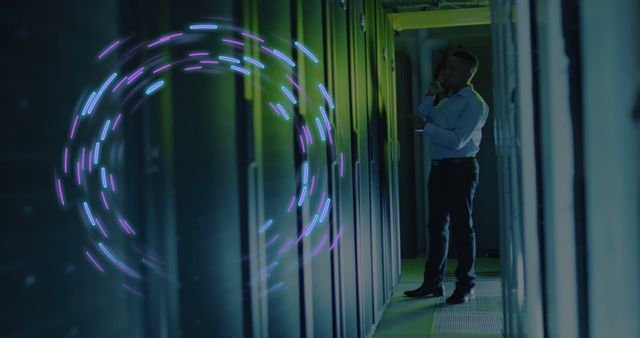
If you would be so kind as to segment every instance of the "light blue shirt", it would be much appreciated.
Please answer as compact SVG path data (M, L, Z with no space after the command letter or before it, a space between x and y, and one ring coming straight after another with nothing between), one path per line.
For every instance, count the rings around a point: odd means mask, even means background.
M459 91L442 100L435 106L433 104L434 96L424 96L418 108L418 114L427 120L423 130L430 136L431 150L431 157L435 160L447 158L466 157L474 156L478 153L482 135L481 130L487 119L489 108L481 96L473 89L472 85L468 85Z

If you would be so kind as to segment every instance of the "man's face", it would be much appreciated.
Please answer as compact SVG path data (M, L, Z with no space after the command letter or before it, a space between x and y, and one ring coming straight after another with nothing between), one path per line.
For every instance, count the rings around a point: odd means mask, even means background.
M462 59L455 56L449 56L443 70L441 75L442 81L442 86L446 89L455 89L464 87L466 85L470 75L470 67L466 61Z

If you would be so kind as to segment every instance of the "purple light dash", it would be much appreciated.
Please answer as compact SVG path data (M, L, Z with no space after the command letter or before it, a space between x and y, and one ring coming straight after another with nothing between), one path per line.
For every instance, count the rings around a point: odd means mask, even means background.
M317 213L320 213L320 211L322 207L324 204L325 199L326 195L326 192L323 192L323 194L321 198L321 201L318 207Z
M321 136L321 140L324 142L325 141L325 137L324 130L320 121L319 118L315 118L316 124L318 128L320 136Z
M77 124L79 117L79 115L76 115L74 119L74 120L71 131L70 135L70 139L73 139L75 134Z
M89 220L91 224L91 225L96 226L95 220L94 219L87 202L83 202L84 209Z
M303 203L306 196L307 187L305 186L303 186L302 191L300 197L298 201L298 205L299 207L302 206Z
M82 170L85 170L85 150L86 150L84 146L82 149L81 162L82 160Z
M110 210L110 208L108 204L105 196L104 191L100 191L101 197L106 210Z
M115 131L116 127L117 127L122 115L123 114L119 113L114 122L112 129L112 131Z
M343 230L343 227L341 227L337 235L329 249L329 251L333 251L332 250L336 244L338 240L342 234Z
M268 48L264 46L260 46L261 49L266 51L271 54L273 54L273 51Z
M231 69L241 73L245 75L250 75L250 71L242 67L238 67L238 66L233 65L229 67L231 68Z
M318 218L319 217L318 214L315 214L313 219L309 226L307 228L304 235L307 236L309 236L313 230L316 224L317 224Z
M322 214L320 220L321 223L324 222L326 216L329 209L330 204L332 199L328 198L325 204L325 206Z
M329 141L330 144L333 144L332 132L328 131L327 130L327 134Z
M165 65L164 65L152 71L153 74L155 74L159 72L172 66L172 64L170 63Z
M87 112L91 106L93 101L96 96L96 92L92 92L85 104L81 114L83 116L87 114Z
M112 50L118 46L121 42L120 40L117 40L106 48L98 57L98 59L102 59L105 56Z
M319 109L323 118L324 121L327 127L328 132L329 131L331 130L330 123L326 114L324 107L320 106Z
M104 237L104 238L108 238L108 234L106 232L103 228L98 218L96 218L96 223L100 231Z
M137 70L131 75L126 78L128 78L127 83L128 85L135 81L139 76L143 74L144 70L144 67L142 67Z
M244 46L244 43L242 42L237 41L228 39L222 39L223 42L229 43L241 46Z
M246 33L242 32L241 34L246 37L256 40L262 43L266 42L262 39L253 35Z
M188 56L192 57L197 56L209 56L209 53L207 52L197 52L193 53L189 53Z
M307 143L309 144L313 144L312 136L311 135L310 128L307 126L303 126L303 127L305 131L305 136L307 139Z
M288 248L291 243L293 243L293 240L290 238L287 242L278 252L279 255L283 255L281 254Z
M104 270L96 261L91 255L88 251L85 251L85 255L90 261L93 265L95 267L101 272L104 272Z
M203 64L219 64L219 62L218 61L210 60L201 60L200 63Z
M318 63L318 59L306 48L303 45L296 41L294 44L296 46L306 54L314 63Z
M68 149L69 148L65 147L64 157L63 166L63 170L65 174L68 172Z
M128 284L122 284L123 288L124 288L131 293L142 298L146 298L145 297L143 294L127 285Z
M306 153L305 144L301 134L297 135L299 136L301 148L303 153Z
M272 53L278 57L283 60L292 67L294 67L296 66L294 62L289 58L279 51L274 49L272 52Z
M326 234L324 238L323 239L323 240L314 251L312 254L312 256L316 256L317 254L327 241L328 240L328 236Z
M310 189L310 196L312 195L315 181L315 175L313 176L312 177Z
M273 104L272 102L269 102L269 105L275 113L279 116L281 115L280 113Z
M116 188L112 174L109 174L111 186L113 192L117 191L116 190Z
M290 204L287 211L289 213L292 209L293 206L296 199L296 196L293 196Z
M61 183L60 179L57 179L57 189L59 194L61 205L63 206L65 205L65 201L63 195L61 184Z
M188 67L184 68L184 71L190 71L199 70L203 68L202 66L191 66L193 67Z
M273 221L273 220L270 219L259 229L259 233L263 233L272 225Z
M289 116L286 111L282 106L281 104L276 104L276 106L283 116L284 116L285 120L289 120Z
M340 156L340 177L343 177L344 173L344 161L343 154L341 151Z
M318 86L322 93L325 97L330 107L331 108L333 109L334 108L334 104L332 100L325 87L321 84L318 85Z
M92 164L93 160L92 162L93 156L93 150L91 150L89 151L88 162L88 170L91 174L92 170Z
M270 246L272 244L279 238L279 234L276 234L265 246L265 248Z
M184 34L182 33L177 33L175 34L174 34L166 36L160 38L155 42L152 43L146 46L149 48L156 46L171 39L175 37L181 36Z
M123 83L129 78L125 76L125 77L122 78L116 85L112 90L112 93L116 93L115 92L122 84Z
M77 181L77 184L80 185L81 185L81 177L80 173L81 173L80 167L80 163L78 162L76 162Z
M300 93L301 89L297 83L288 75L285 75L285 76L294 86Z

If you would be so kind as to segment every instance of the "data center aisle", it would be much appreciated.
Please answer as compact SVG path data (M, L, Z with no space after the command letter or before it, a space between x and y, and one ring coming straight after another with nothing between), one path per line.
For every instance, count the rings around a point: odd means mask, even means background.
M374 338L394 337L405 338L415 337L450 338L502 338L503 323L502 308L502 296L499 263L497 259L478 258L477 263L477 272L476 299L466 304L456 305L444 305L444 298L409 298L403 295L404 291L416 288L420 285L425 258L421 256L413 259L406 259L402 261L402 273L400 281L384 313L381 321L376 330ZM455 279L453 272L457 263L454 259L450 259L447 265L445 280L446 297L454 290Z

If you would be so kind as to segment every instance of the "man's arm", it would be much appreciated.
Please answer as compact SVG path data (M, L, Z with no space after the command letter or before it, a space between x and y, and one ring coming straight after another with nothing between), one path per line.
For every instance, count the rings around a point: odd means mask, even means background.
M485 105L479 101L474 100L468 102L463 109L457 124L455 128L451 129L446 129L431 123L427 123L423 129L431 136L433 141L448 148L455 150L458 150L465 146L470 140L474 132L484 120L487 113Z

